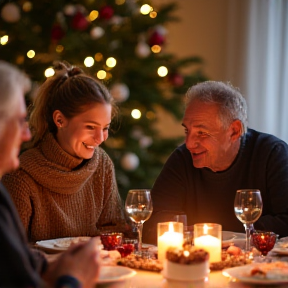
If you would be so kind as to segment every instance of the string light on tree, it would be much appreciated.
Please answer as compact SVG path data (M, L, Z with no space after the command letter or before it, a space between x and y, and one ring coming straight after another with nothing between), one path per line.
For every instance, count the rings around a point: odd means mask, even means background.
M111 68L115 67L117 62L115 58L113 57L109 57L106 61L106 65L110 68Z
M141 117L141 111L138 109L133 109L131 112L131 114L132 118L136 119L140 119Z
M142 5L140 9L140 13L144 15L148 15L152 10L153 12L153 8L149 5L147 4L143 4L145 5Z
M102 53L96 53L94 57L94 59L98 62L102 61L103 57Z
M94 64L95 63L93 57L89 56L90 57L86 57L84 61L84 65L87 67L92 67Z
M154 45L151 47L151 51L154 53L160 53L162 49L159 45Z
M5 36L0 37L0 44L2 45L6 45L7 44L9 39L8 35L3 35Z
M152 18L153 19L157 17L157 12L155 11L151 11L149 14L150 18Z
M33 6L31 2L30 1L26 1L26 3L25 1L22 7L23 11L26 12L30 12L32 10Z
M103 70L99 70L97 73L97 75L98 79L102 80L106 78L107 74L106 71Z
M34 50L29 50L27 53L27 57L31 59L35 57L35 53L36 54Z
M168 74L168 70L167 67L163 66L160 66L157 71L157 72L160 77L164 77Z
M46 78L51 77L55 74L55 70L51 67L50 67L46 69L44 73L45 77L48 77Z
M97 19L99 15L99 12L96 10L92 10L89 15L89 19L91 22Z

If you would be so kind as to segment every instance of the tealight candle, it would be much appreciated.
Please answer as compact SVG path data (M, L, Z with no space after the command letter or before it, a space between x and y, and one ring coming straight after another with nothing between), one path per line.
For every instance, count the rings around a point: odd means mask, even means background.
M158 223L157 231L158 233L158 244L157 242L158 250L158 260L162 262L164 261L167 249L170 247L173 247L181 249L183 244L183 223L179 222L164 222L162 223Z
M222 233L222 227L220 224L210 223L204 224L206 223L199 223L194 225L194 246L197 248L201 248L209 252L210 258L209 256L209 261L212 262L216 262L221 261L221 257L222 239L221 241Z

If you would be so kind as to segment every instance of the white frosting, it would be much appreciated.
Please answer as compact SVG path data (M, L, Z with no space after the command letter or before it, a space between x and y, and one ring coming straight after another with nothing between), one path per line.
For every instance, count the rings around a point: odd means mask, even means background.
M191 281L202 280L208 275L209 271L209 260L205 261L195 264L191 264L189 265L185 264L181 264L172 262L165 259L163 265L163 269L162 273L165 278L173 280L186 281Z

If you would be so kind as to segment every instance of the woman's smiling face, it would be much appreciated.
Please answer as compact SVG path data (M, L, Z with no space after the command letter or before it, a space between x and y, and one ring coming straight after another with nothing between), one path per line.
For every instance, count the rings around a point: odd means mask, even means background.
M87 110L68 120L59 110L54 111L54 121L58 129L56 137L59 144L65 151L71 155L80 159L89 159L93 156L95 148L108 138L108 133L111 121L112 106L110 104L102 103L90 104Z

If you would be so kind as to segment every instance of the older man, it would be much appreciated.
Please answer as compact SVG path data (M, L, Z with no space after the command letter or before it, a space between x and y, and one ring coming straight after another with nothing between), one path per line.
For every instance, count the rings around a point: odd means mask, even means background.
M95 287L95 283L97 279L99 270L99 238L93 238L90 242L72 247L50 265L39 252L31 250L28 245L24 229L18 214L9 194L1 182L0 185L0 287L55 287L60 288L69 287L73 288L88 287ZM18 155L22 141L28 141L31 135L25 120L26 114L26 108L24 98L24 94L30 86L30 82L26 76L16 68L7 63L0 61L0 176L18 167L19 163Z
M260 190L263 201L263 211L261 216L255 224L256 229L273 231L282 236L288 236L288 147L285 142L271 135L266 134L247 128L247 108L245 100L239 91L231 85L221 82L207 81L191 87L187 93L187 103L182 125L185 129L186 137L185 143L179 147L172 153L164 166L153 187L152 194L154 209L153 215L144 225L143 241L156 243L156 226L158 222L172 220L175 214L186 214L188 219L188 225L201 222L212 222L222 224L222 229L238 232L244 232L243 224L234 215L234 200L237 189L255 188Z

